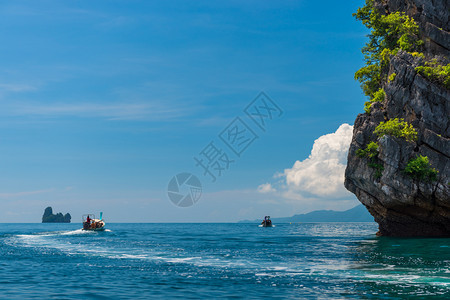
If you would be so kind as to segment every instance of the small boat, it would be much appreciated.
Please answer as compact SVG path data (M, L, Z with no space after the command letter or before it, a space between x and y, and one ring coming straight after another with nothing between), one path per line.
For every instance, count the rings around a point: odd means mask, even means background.
M105 229L105 223L103 220L102 216L102 212L100 212L100 216L99 219L96 219L94 214L86 214L82 216L82 220L83 228L82 230L91 231L104 231Z
M270 220L270 216L265 216L265 217L261 224L263 228L264 227L272 227L273 225L272 226L272 221Z

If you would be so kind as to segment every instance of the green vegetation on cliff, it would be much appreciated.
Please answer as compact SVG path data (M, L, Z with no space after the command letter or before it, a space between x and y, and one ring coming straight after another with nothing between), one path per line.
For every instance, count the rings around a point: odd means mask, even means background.
M445 66L441 65L434 59L429 62L425 62L425 65L414 68L419 74L425 77L430 81L438 83L442 85L448 89L450 89L450 63Z
M358 149L356 152L357 155L362 158L368 158L369 160L368 166L376 170L375 171L374 177L378 179L382 176L382 173L384 169L384 166L378 162L379 147L378 143L372 141L367 145L365 149Z
M412 125L408 123L402 119L395 118L381 123L375 128L374 132L379 138L385 135L390 135L399 138L403 138L411 142L417 140L417 132ZM357 150L356 153L359 157L369 159L368 166L376 170L374 177L378 179L382 176L382 172L384 171L384 166L380 164L378 159L379 149L379 143L372 141L363 150L362 148Z
M411 124L409 124L403 119L394 118L385 122L382 122L375 128L374 133L379 137L386 135L390 135L399 138L404 138L408 141L413 141L417 140L417 132Z
M384 15L379 12L374 4L374 0L366 0L365 5L357 10L352 16L361 21L365 26L371 30L369 36L369 41L362 49L366 65L358 70L355 74L355 79L361 83L362 91L371 99L365 103L365 112L370 114L370 107L372 103L380 101L379 94L384 82L394 80L396 75L394 72L388 79L386 66L387 66L391 55L395 55L400 49L409 53L415 57L425 58L424 54L420 52L424 43L419 37L419 27L415 21L403 12L397 12ZM442 85L450 90L450 64L444 65L440 65L435 59L416 68L417 72L431 81Z
M365 102L365 104L364 109L366 113L370 114L371 110L371 105L376 102L380 102L384 101L386 95L383 89L381 88L376 92L375 92L373 96L369 101ZM395 74L394 72L393 74Z
M394 80L395 80L396 76L396 73L395 72L393 73L390 75L389 74L388 81L390 82Z
M379 147L377 143L372 141L367 145L365 149L358 149L356 152L356 154L360 157L375 158L378 154L379 153L378 148Z
M427 156L418 155L415 159L411 159L408 163L404 171L406 174L413 178L427 182L429 182L437 180L437 176L438 172L437 170L431 167Z
M355 79L359 81L364 92L372 100L375 96L376 92L382 88L382 82L386 80L383 70L389 60L390 54L396 54L399 49L409 52L420 50L423 43L418 34L418 26L413 19L401 12L392 13L387 15L383 15L378 11L374 5L374 0L366 0L365 6L360 8L353 15L371 30L369 36L369 42L361 49L365 59L366 66L358 70L355 74Z

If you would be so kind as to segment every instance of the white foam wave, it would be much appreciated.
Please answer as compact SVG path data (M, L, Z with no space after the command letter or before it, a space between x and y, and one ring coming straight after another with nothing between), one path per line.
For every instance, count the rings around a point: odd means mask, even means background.
M111 249L110 247L97 245L93 246L89 244L73 244L70 240L66 241L56 239L53 237L64 235L89 234L96 233L91 231L82 231L81 229L67 232L58 232L33 235L17 235L14 243L26 247L35 247L59 250L69 255L83 255L103 257L113 259L126 259L148 261L157 261L165 263L182 264L189 264L201 267L234 268L253 268L257 269L262 267L247 260L232 260L214 257L205 257L195 256L191 257L177 256L170 255L170 252L159 252L152 249L129 249L123 250ZM287 267L275 267L267 266L267 270L277 270L281 271L287 269Z
M192 256L174 255L176 252L165 250L160 251L156 248L138 248L114 249L110 246L102 244L85 243L79 240L74 241L71 237L62 238L61 236L71 236L89 234L97 234L99 232L78 230L59 232L54 232L30 235L18 235L14 237L13 241L16 246L41 248L57 250L72 256L76 255L87 256L94 256L112 259L148 261L164 263L179 264L187 264L199 267L208 267L228 269L230 268L252 270L256 273L266 273L273 277L275 272L280 274L275 275L280 277L282 273L300 271L294 266L277 263L275 266L274 263L264 259L257 262L251 259L232 259L220 256L213 255L203 256Z
M172 263L182 263L190 261L197 259L201 259L201 257L187 257L183 258L170 258L166 260L167 262Z
M64 240L54 238L59 235L92 234L96 232L77 230L68 232L34 235L23 235L17 236L18 241L24 246L49 248L61 251L69 255L81 255L102 257L112 259L133 260L177 264L187 264L199 267L209 267L227 269L244 269L248 271L253 270L256 276L286 276L287 273L292 273L294 277L305 272L301 266L295 266L277 263L275 266L273 262L265 260L257 262L251 259L232 259L220 257L212 255L206 256L183 256L174 255L174 252L164 251L158 251L155 249L113 249L105 245L97 245L93 246L89 244L71 243L71 239ZM329 271L329 267L324 266L322 271L318 265L315 271L319 273L325 273ZM343 270L347 266L340 266L335 270Z
M61 235L81 235L90 234L94 234L97 232L93 231L88 231L80 229L76 229L78 230L69 231L57 232L52 233L54 234L49 234L52 235L56 236Z

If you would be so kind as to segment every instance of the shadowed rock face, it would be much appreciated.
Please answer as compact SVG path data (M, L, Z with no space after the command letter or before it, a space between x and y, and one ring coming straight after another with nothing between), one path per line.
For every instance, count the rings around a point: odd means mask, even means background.
M414 68L419 65L420 59L400 50L396 56L391 57L388 74L396 73L395 79L385 84L386 98L384 102L373 104L371 114L359 114L355 122L353 136L349 151L347 168L345 175L345 185L348 190L354 193L374 217L375 221L379 223L379 234L391 236L450 236L450 191L449 184L450 162L450 91L443 86L431 82L417 73ZM415 19L419 26L422 38L425 42L425 57L436 58L443 64L449 64L450 43L449 26L449 5L447 0L404 0L378 1L378 8L387 12L404 11ZM393 118L403 118L418 131L418 141L412 142L386 135L379 140L379 149L378 162L385 167L380 178L375 177L376 170L368 166L367 159L358 157L355 151L378 139L372 132L380 122ZM427 156L432 166L439 171L438 180L430 183L419 181L409 177L403 172L409 160L418 155Z

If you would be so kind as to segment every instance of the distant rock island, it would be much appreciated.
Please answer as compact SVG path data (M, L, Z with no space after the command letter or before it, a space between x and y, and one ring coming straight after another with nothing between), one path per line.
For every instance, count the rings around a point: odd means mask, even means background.
M374 218L370 214L363 205L359 205L351 209L344 211L322 210L315 211L308 213L295 215L291 217L271 218L274 224L278 223L305 222L374 222ZM260 223L261 220L245 220L238 223Z
M71 215L68 213L67 212L64 216L62 213L53 214L52 207L47 207L44 212L42 219L42 223L70 223L71 221Z

